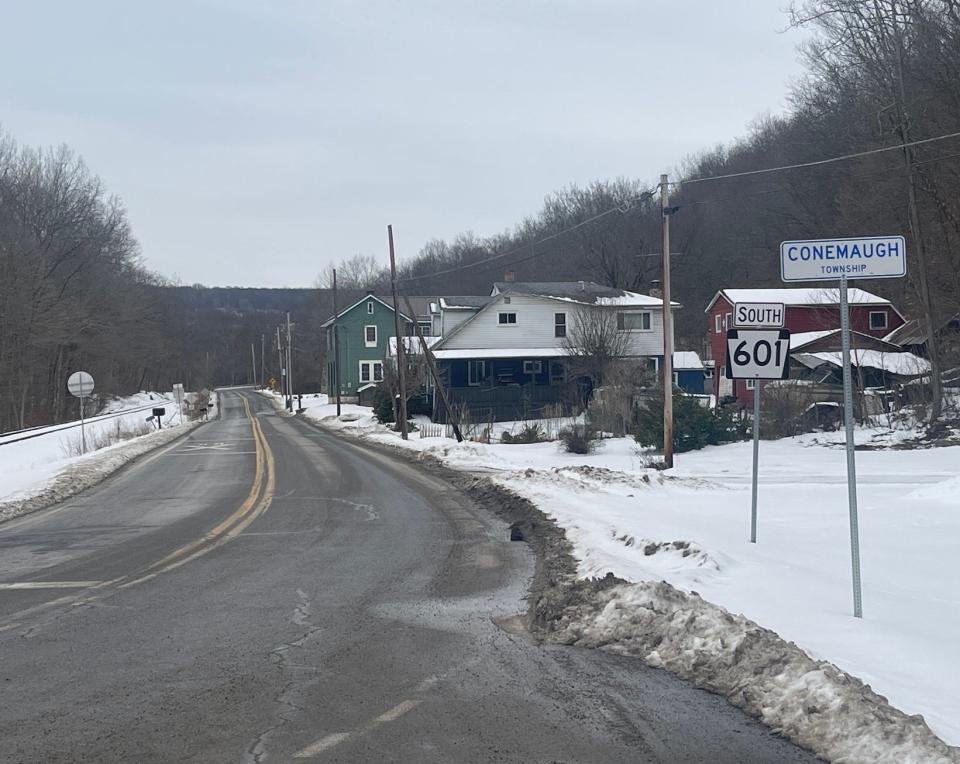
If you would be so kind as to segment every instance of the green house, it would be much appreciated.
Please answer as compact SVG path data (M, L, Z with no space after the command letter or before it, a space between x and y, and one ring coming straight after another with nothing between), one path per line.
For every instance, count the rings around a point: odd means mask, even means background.
M339 338L340 376L340 392L342 396L357 396L361 388L383 381L383 366L389 350L389 339L395 336L394 307L388 300L370 293L337 314L336 321L332 317L322 324L325 334L326 356L326 390L330 396L336 395L336 384L334 328L336 322ZM419 324L423 333L428 336L432 334L431 329L430 298L410 297L410 301L416 315L411 317L400 311L401 331L406 337L414 334L414 321ZM406 304L401 297L401 308Z

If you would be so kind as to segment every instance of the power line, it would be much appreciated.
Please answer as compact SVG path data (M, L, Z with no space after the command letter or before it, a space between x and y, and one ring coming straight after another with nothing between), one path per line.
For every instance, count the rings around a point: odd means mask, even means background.
M838 162L877 154L945 140L960 137L960 131L940 136L874 149L808 162L721 175L689 179L678 181L675 185L685 185L702 182L771 173L816 166Z
M402 283L434 277L462 271L467 269L481 266L505 258L529 248L534 249L537 245L550 241L590 223L594 222L616 212L627 213L636 208L639 203L655 196L655 190L641 194L635 201L622 204L606 210L565 229L556 232L532 242L527 242L509 251L476 261L450 268L416 276L409 276L397 280ZM518 264L539 256L534 252L526 257L515 260L512 264Z

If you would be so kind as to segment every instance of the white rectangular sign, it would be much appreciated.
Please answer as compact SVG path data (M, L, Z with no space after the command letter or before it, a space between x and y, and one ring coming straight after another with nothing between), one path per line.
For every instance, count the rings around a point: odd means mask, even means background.
M811 240L783 241L780 246L781 275L784 282L838 280L844 275L849 279L904 277L906 273L906 259L905 240L903 236L885 236Z
M789 369L789 357L790 331L785 329L746 330L740 329L732 329L727 332L726 370L728 379L786 379Z
M733 322L735 327L783 327L784 323L785 306L781 303L736 303L734 307Z

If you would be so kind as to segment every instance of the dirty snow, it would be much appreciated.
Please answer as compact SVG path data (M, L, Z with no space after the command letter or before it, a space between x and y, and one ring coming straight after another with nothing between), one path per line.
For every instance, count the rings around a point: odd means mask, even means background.
M525 445L465 443L413 433L405 445L393 431L376 423L368 408L351 407L339 422L328 405L318 402L305 412L312 419L363 438L427 453L456 469L484 473L539 506L564 528L578 558L581 577L612 574L632 582L666 581L685 593L696 592L711 604L743 616L795 643L814 660L826 660L869 685L906 714L921 714L936 734L952 745L960 745L960 663L956 660L960 617L960 447L857 451L864 619L853 619L843 433L823 433L761 443L758 543L749 544L751 444L737 443L677 456L675 469L662 473L647 467L652 457L629 439L608 439L596 453L582 456L563 453L554 442ZM898 443L918 435L914 427L893 431L878 424L857 432L858 443ZM849 761L909 761L906 749L894 748L874 758L868 741L846 753Z

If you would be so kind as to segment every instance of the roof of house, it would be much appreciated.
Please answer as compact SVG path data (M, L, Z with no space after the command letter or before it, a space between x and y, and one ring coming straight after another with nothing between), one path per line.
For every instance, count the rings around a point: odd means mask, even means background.
M922 322L918 319L911 319L885 336L884 339L889 342L900 345L918 345L927 342L927 332ZM960 324L960 314L956 314L942 324L942 328L954 325Z
M714 295L704 312L709 312L721 294L731 303L780 303L793 307L811 307L839 305L840 299L839 289L830 287L816 287L812 288L745 288L721 289ZM848 292L848 303L855 304L891 305L889 300L855 287L849 287Z
M404 336L404 352L412 354L418 354L422 353L422 346L417 336ZM397 350L397 343L395 335L388 338L388 344L387 353L390 358L396 356ZM429 337L423 337L429 349L443 338L430 335Z
M407 297L399 296L400 309L400 315L407 320L411 320L406 312L408 299L418 318L428 318L431 314L431 302L433 298L421 296L413 296ZM372 298L392 310L394 309L392 296L383 296L372 294L368 294L338 312L337 317L341 317L362 303ZM333 323L334 317L330 316L320 327L325 328Z
M873 350L890 353L899 352L903 349L897 344L885 339L880 339L860 331L850 331L851 347L856 348L866 346ZM832 329L797 333L790 334L790 353L799 350L820 340L831 336L835 338L835 342L839 343L841 339L837 336L841 331L840 327Z
M565 349L561 347L551 348L489 348L441 349L433 351L433 355L440 360L487 359L499 359L516 358L531 359L561 357L568 355Z
M603 306L631 306L655 308L662 307L663 302L661 298L597 284L589 281L574 281L572 282L495 282L492 292L492 296L504 293L522 294L583 304ZM671 302L672 307L681 307L679 303Z
M700 370L704 369L704 365L699 356L695 351L675 351L673 354L673 366L674 370Z
M441 308L455 310L461 309L478 310L491 301L491 296L487 295L459 295L455 296L441 296L439 299Z
M851 354L851 364L858 367L866 367L880 369L890 373L902 376L920 376L930 371L930 364L927 360L908 352L900 352L886 353L874 350L852 349ZM813 358L837 367L842 367L842 355L840 351L829 351L806 354L806 358Z

